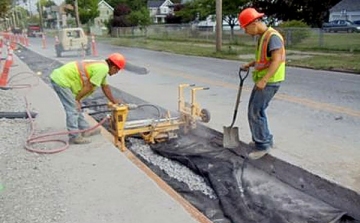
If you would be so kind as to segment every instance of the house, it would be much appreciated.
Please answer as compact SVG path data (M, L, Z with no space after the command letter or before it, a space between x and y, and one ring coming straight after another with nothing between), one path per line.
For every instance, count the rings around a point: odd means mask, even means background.
M95 34L96 35L102 35L107 33L108 32L106 24L113 16L113 14L114 8L107 3L106 1L102 0L98 3L99 16L95 18L94 19L94 24L91 28L91 33Z
M105 25L105 23L111 19L113 15L114 8L109 5L106 1L102 0L98 3L99 16L95 18L94 19L94 25L100 27L106 26Z
M152 19L153 23L165 23L165 20L166 16L173 13L173 9L171 6L174 4L169 0L164 0L160 1L148 1L147 6L149 10L150 14L150 18Z
M360 0L342 0L337 4L330 9L329 12L329 21L341 19L353 21L360 20Z

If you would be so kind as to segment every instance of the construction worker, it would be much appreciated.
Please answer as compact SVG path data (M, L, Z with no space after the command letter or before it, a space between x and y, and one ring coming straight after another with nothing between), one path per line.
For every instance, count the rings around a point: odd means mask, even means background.
M97 87L101 87L102 90L107 99L113 103L120 103L121 101L114 98L106 80L107 74L111 76L117 73L122 69L124 69L126 62L124 56L118 53L110 54L107 59L94 61L88 60L70 62L54 70L50 75L51 83L61 102L65 110L66 116L66 123L69 134L69 144L86 144L91 142L91 140L84 138L101 133L99 128L94 130L81 133L78 133L78 130L88 129L89 125L81 112L81 100L93 93Z
M273 136L270 132L268 125L267 117L265 112L270 102L279 89L281 84L285 79L285 50L283 36L273 28L267 26L261 19L265 14L260 13L253 8L246 8L239 14L238 18L241 28L243 28L247 34L258 37L258 42L255 54L255 60L243 65L242 69L247 70L251 67L254 67L252 77L255 84L252 90L248 106L248 120L252 137L252 141L250 144L253 149L254 150L248 154L250 159L259 159L268 153L273 146Z

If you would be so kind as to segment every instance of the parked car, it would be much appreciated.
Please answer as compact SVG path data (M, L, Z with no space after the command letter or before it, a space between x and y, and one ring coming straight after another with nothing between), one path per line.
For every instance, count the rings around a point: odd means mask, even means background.
M360 25L358 25L348 20L333 20L333 21L326 23L323 24L323 27L322 27L325 32L339 32L341 31L350 33L355 32L360 32Z
M41 30L40 25L36 24L29 24L27 28L27 35L28 37L32 37L41 36L42 32L41 34Z
M352 22L354 22L354 24L360 25L360 20L357 20Z
M13 27L11 30L12 33L15 34L22 34L22 29L18 27Z

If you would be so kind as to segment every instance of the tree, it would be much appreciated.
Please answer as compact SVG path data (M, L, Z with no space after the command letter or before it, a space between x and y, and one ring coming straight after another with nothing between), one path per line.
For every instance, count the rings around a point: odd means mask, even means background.
M127 0L107 0L107 3L114 8L116 8L117 5L122 4L126 4Z
M7 14L10 8L11 4L11 0L1 0L0 3L0 18L5 18L5 17Z
M135 26L139 26L140 30L145 30L146 33L146 27L151 24L151 20L149 12L147 8L145 7L144 7L140 9L141 10L131 12L129 16L129 20L130 20L132 25Z
M135 26L140 26L140 28L144 28L152 23L151 22L149 11L146 7L144 7L137 11L132 11L129 15L129 20L130 20L132 25Z
M99 16L98 5L98 0L78 0L78 9L80 22L83 24L85 24L92 20L98 16ZM76 12L73 10L66 9L66 12L70 14L74 17ZM65 0L66 4L74 5L74 0Z
M193 18L193 20L196 18L200 20L204 20L207 16L216 14L216 0L196 0L185 4L184 8L175 13L176 15L181 16L188 18ZM223 20L228 23L231 29L231 36L235 35L234 34L234 28L237 23L237 18L240 10L249 4L249 0L222 0L222 12Z
M295 20L303 21L307 24L313 27L321 27L322 24L327 17L329 9L342 0L275 0L271 1L261 0L252 0L252 5L264 13L271 18L276 18L280 20L286 21Z
M131 9L125 4L120 4L114 8L113 20L111 21L111 25L114 27L127 27L131 26L131 21L129 20L129 16L131 12Z
M239 25L238 19L238 15L241 9L245 8L249 3L249 0L223 0L223 19L226 23L227 22L231 29L231 39L233 38L234 34L234 29L235 25Z
M132 11L141 11L141 10L143 7L147 7L147 0L109 0L106 2L114 8L121 4L124 5L124 4L128 6Z
M147 7L147 0L130 0L126 1L126 2L132 11L141 11L143 7Z
M97 17L99 16L98 4L98 0L78 0L79 8L80 23L85 24Z

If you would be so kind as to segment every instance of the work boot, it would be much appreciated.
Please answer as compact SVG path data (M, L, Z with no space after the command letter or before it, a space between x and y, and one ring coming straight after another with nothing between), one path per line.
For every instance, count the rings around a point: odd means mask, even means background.
M269 148L265 150L256 150L252 152L249 153L248 158L252 160L256 160L261 158L270 152L270 148Z
M97 128L96 129L89 131L83 132L82 135L84 137L88 137L100 134L101 133L101 129Z
M248 143L249 146L254 149L257 149L256 145L254 141L252 141ZM270 146L271 149L276 149L277 147L273 144L275 143L271 143Z
M77 136L77 137L70 139L69 142L71 144L88 144L92 142L88 139L85 139L85 138L81 136Z

